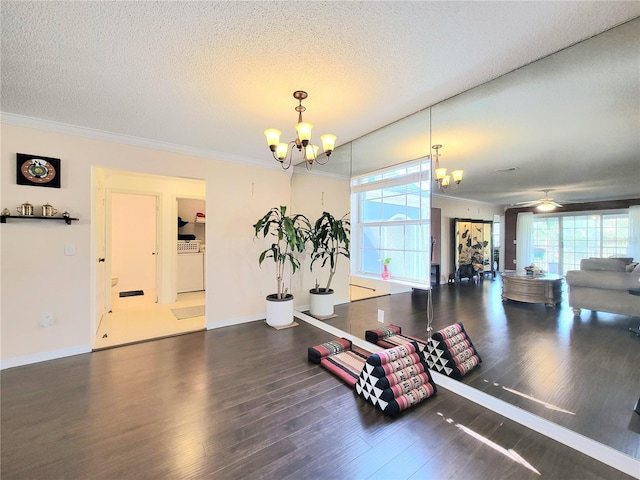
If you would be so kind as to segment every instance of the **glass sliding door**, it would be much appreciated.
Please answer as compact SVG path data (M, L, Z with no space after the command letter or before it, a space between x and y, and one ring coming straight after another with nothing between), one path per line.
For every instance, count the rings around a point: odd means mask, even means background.
M600 257L625 256L627 251L629 224L629 218L628 213L585 213L577 215L555 215L535 216L533 230L534 264L546 272L566 274L567 270L578 270L582 259L592 257Z

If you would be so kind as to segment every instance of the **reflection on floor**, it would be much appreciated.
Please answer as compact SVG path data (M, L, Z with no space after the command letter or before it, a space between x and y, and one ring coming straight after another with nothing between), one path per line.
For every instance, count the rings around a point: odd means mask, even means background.
M433 290L433 327L437 330L460 320L483 360L482 364L463 378L463 383L562 426L600 442L635 458L640 458L640 416L633 411L640 389L640 376L636 373L640 360L640 345L637 337L629 332L629 328L638 325L638 318L601 312L583 311L581 317L575 317L567 302L566 285L560 307L553 310L542 305L501 300L502 283L499 278L440 286ZM401 325L403 333L426 339L426 292L416 291L363 300L335 306L336 317L323 322L363 339L365 330L378 328L379 310L383 311L384 324Z
M155 303L155 292L146 291L144 296L119 297L117 293L112 295L112 313L104 314L98 329L94 350L157 338L205 329L205 316L194 317L177 320L171 309L205 305L205 291L178 294L178 299L176 303L168 304L161 304Z

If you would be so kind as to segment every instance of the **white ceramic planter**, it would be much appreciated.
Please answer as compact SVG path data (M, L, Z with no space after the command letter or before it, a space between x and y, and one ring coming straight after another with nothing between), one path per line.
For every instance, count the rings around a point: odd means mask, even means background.
M266 305L267 309L266 314L266 321L269 326L278 328L290 325L293 321L293 295L289 294L288 293L284 299L278 299L276 294L271 294L266 297Z
M309 311L312 316L319 317L328 317L334 315L334 292L331 288L327 291L324 289L310 289L310 307Z

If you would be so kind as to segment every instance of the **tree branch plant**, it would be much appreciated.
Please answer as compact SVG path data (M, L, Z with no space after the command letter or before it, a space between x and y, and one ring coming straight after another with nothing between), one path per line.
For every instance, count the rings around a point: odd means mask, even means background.
M284 274L287 263L291 268L293 274L300 268L300 263L294 254L304 252L311 227L309 220L302 214L287 216L287 206L281 206L272 208L253 225L256 238L271 238L273 242L271 246L260 254L259 259L260 267L265 259L272 258L276 266L277 294L277 299L283 299L287 296L288 290L284 285Z
M339 219L325 211L316 221L311 231L310 237L313 247L310 268L312 272L314 264L319 261L321 262L320 267L324 268L327 263L329 264L329 276L325 289L319 289L316 283L316 290L325 291L329 291L332 280L336 272L338 262L340 255L350 259L350 222L347 218L348 214Z

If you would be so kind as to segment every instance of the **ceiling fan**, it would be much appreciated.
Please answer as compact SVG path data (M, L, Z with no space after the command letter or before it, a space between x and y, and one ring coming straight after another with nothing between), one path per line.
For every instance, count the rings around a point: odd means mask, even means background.
M554 201L553 197L549 197L549 193L551 189L541 191L546 195L542 198L534 201L517 202L515 205L522 207L531 207L536 206L538 210L543 211L551 211L555 209L564 206Z

